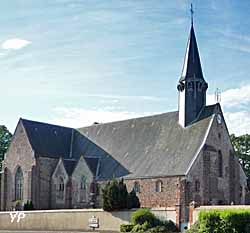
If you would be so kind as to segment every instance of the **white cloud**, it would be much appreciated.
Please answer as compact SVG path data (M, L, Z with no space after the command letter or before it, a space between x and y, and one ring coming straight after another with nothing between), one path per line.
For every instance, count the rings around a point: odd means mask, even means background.
M155 112L140 112L142 113L125 111L117 106L107 106L100 109L69 108L61 107L54 108L55 116L50 122L56 124L77 128L91 125L95 122L103 123L122 120L155 114L158 114ZM250 85L246 85L241 87L227 90L221 93L222 99L221 104L229 131L230 134L233 133L237 135L245 134L250 132ZM130 98L127 96L100 95L108 99L115 97L119 99L124 98ZM214 95L208 95L208 104L214 104L215 100ZM141 96L142 99L151 100L156 101L160 99L152 97ZM93 95L98 97L99 95Z
M166 99L166 98L155 96L143 96L125 95L120 95L102 94L83 94L80 96L88 97L92 97L106 99L113 99L117 102L124 99L127 100L135 100L149 101L153 101L158 102L167 100Z
M9 49L17 50L27 46L27 45L31 44L31 42L26 40L15 38L11 39L9 39L3 42L1 46L3 48L1 49L11 50Z
M237 135L242 135L248 133L249 135L250 131L250 111L238 111L240 112L235 112L229 113L231 112L226 112L225 115L224 114L229 130L229 134L233 133Z
M51 123L56 124L62 125L70 127L77 128L91 125L95 122L103 123L116 121L129 119L143 116L155 114L156 113L149 112L139 113L124 111L112 111L105 109L96 109L98 110L93 109L73 108L72 108L59 107L54 109L54 110L56 117L50 121Z
M246 85L241 87L227 90L221 93L221 105L223 109L227 125L229 129L229 132L238 135L249 133L250 133L250 85ZM214 95L208 95L208 104L214 104L215 100Z
M238 88L232 89L227 90L221 93L221 103L223 107L227 108L238 107L236 108L247 106L245 105L250 105L250 84ZM213 95L208 95L208 104L214 104L215 102L215 96Z
M222 103L227 107L238 107L243 105L250 104L250 85L247 85L242 87L234 89L230 89L222 93Z

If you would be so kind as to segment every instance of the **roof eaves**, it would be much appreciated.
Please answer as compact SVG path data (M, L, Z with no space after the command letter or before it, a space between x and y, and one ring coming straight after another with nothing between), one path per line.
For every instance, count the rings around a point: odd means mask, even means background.
M148 176L141 176L127 177L123 177L124 180L128 180L141 179L156 179L160 178L173 177L185 177L185 175L183 174L177 174L175 175L164 175Z
M192 167L194 163L197 159L199 155L200 152L205 144L206 141L211 128L212 124L214 120L215 114L213 114L210 120L209 125L206 132L203 140L195 155L189 165L186 172L185 171L185 175L187 175Z
M95 176L98 178L100 169L100 159L99 157L98 162Z

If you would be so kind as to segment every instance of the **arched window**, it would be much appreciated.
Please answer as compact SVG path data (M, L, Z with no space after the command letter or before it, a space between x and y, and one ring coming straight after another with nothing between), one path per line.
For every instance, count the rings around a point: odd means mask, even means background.
M141 192L140 191L140 186L139 182L134 182L134 186L133 190L137 193Z
M223 177L223 159L221 151L219 149L218 154L218 163L219 177Z
M196 180L195 183L195 192L200 192L200 184L199 180Z
M86 190L86 177L84 176L82 176L81 180L81 184L80 188L83 190Z
M80 202L86 202L87 200L87 180L85 176L83 176L81 177L80 186L80 193L79 191L80 197Z
M202 82L198 82L197 86L198 84L198 88L197 88L199 92L201 92L203 87L203 83Z
M192 82L188 82L187 85L188 92L189 91L193 91L193 83Z
M161 180L158 180L156 183L156 189L155 187L156 192L162 192L162 188L163 184Z
M18 168L15 175L15 199L18 200L23 200L23 173L21 167L18 167Z
M58 195L60 199L63 199L64 197L64 180L61 176L59 179L59 188L58 192L59 190L59 195Z

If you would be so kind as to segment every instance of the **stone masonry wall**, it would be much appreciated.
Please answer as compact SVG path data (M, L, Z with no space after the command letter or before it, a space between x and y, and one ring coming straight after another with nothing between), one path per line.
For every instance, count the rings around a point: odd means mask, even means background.
M226 125L223 119L220 124L215 118L211 130L207 139L206 144L211 146L216 149L214 152L210 152L210 185L209 183L210 191L210 197L209 197L211 204L231 204L232 202L235 204L244 204L245 201L243 197L242 200L239 191L241 186L243 189L246 185L246 179L243 177L240 178L240 169L241 169L238 158L234 155L234 151L230 139L229 134L227 130ZM219 151L222 155L222 175L220 178L219 171Z
M72 207L75 208L85 208L90 207L90 195L89 197L90 189L90 185L94 178L92 174L83 157L81 156L74 171L72 175ZM82 177L83 178L85 178L86 184L86 189L81 188Z
M55 209L59 209L66 208L66 202L67 190L69 179L69 177L64 167L62 159L60 159L55 169L51 178L51 183L50 196L51 194L50 201L51 203L50 208ZM63 195L62 194L60 195L59 187L61 178L63 179L64 183L64 190L62 191Z
M37 198L39 201L39 205L35 208L40 209L50 209L51 207L51 181L52 173L53 173L58 162L58 159L54 158L43 157L39 156L37 163L38 167L37 176L38 174L38 179L39 181L37 185L38 185L39 193L37 193L38 197Z
M189 202L195 201L199 205L207 205L230 204L232 202L235 204L244 204L244 192L240 193L240 186L245 187L246 181L242 175L240 179L240 166L238 160L234 155L228 132L226 128L225 122L218 123L215 116L211 126L211 128L204 146L188 174L186 186L187 190L186 205L188 210ZM222 156L222 170L220 169L219 152Z
M15 176L17 168L21 167L23 174L24 183L23 184L23 201L31 200L31 183L32 169L36 164L36 160L34 156L34 153L31 146L29 142L24 128L20 120L9 148L5 156L3 164L3 168L4 174L2 177L1 188L2 192L1 199L1 210L7 210L12 209L15 205Z
M186 192L185 204L186 208L181 212L185 212L185 218L187 223L188 219L189 205L193 200L198 205L212 205L231 204L232 202L235 204L244 204L244 192L240 193L240 186L243 186L243 192L246 185L246 181L243 175L240 177L240 166L237 157L233 154L233 150L225 122L218 123L215 116L204 146L190 170L187 176L186 185ZM219 153L222 155L222 166L220 166Z

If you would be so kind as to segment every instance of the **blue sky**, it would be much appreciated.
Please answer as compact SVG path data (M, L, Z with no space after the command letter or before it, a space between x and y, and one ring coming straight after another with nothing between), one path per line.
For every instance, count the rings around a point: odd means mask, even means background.
M41 1L27 0L14 0L1 2L0 29L0 74L1 86L0 99L1 111L0 124L4 124L13 132L19 117L76 127L92 124L94 121L105 122L176 110L178 101L176 85L181 72L190 25L190 1L178 0L173 1L155 0L45 0ZM195 13L194 18L195 30L201 58L204 76L209 85L208 94L208 103L214 103L214 93L216 88L220 88L222 95L222 105L230 133L242 134L250 132L250 79L249 75L250 63L250 1L246 0L237 1L225 0L215 1L194 0L193 4Z

